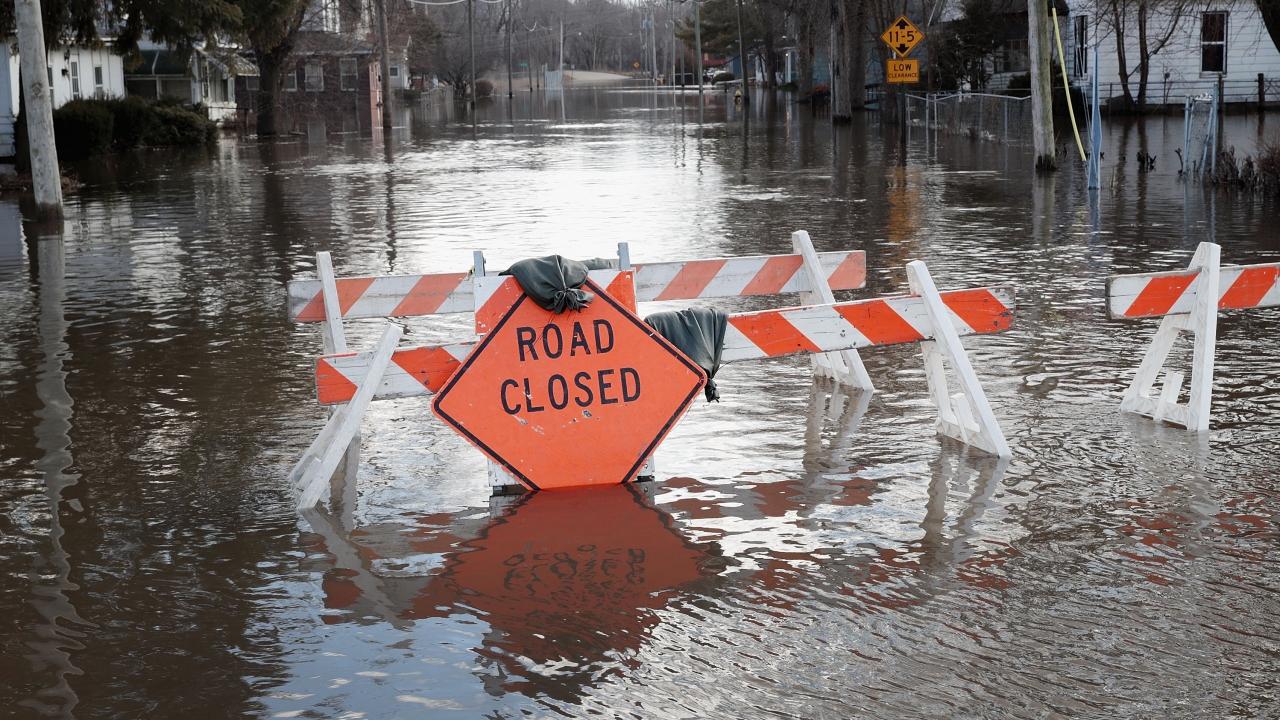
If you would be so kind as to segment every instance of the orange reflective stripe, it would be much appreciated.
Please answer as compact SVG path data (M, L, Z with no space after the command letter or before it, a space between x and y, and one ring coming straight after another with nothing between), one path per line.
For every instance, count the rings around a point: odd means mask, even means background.
M1012 326L1013 314L985 288L945 293L941 296L946 306L951 310L976 332L981 333L1002 331Z
M727 261L725 259L706 261L695 261L686 263L672 280L654 300L660 301L664 300L697 298L710 283Z
M1256 307L1275 284L1280 273L1280 267L1272 266L1244 269L1236 280L1220 299L1218 305L1219 309L1235 309Z
M389 315L398 316L421 315L434 313L448 298L450 293L456 290L459 283L467 277L467 273L452 273L446 274L424 275Z
M803 351L820 352L819 348L805 335L789 322L778 311L766 311L743 316L730 317L729 322L768 356L784 355Z
M866 277L865 260L865 254L861 252L851 252L828 278L828 283L832 290L853 289L858 289L864 286Z
M1143 289L1125 313L1125 317L1137 317L1167 314L1198 275L1198 272L1185 275L1177 275L1153 278Z
M799 255L770 256L763 266L743 289L740 295L778 294L803 265L803 257Z
M355 394L358 387L322 358L317 361L316 381L318 397L321 404L330 404L348 402Z
M878 345L900 343L920 340L924 337L895 310L881 299L853 304L833 306L838 312L873 344Z

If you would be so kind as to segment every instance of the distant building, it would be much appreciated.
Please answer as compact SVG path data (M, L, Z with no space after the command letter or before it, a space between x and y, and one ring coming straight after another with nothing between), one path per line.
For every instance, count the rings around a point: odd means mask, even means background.
M152 100L171 97L185 104L204 106L209 118L220 124L239 121L235 85L235 78L258 76L258 68L231 49L196 48L189 53L184 54L164 46L144 41L140 46L142 61L140 65L123 73L128 94Z
M110 41L97 49L75 46L53 48L47 54L49 79L53 105L55 109L76 98L98 98L123 97L126 93L122 58L114 53ZM19 59L17 38L12 35L4 39L8 63L0 62L0 161L10 160L16 155L15 126L20 105Z
M318 32L301 32L289 61L292 65L283 73L283 89L278 98L282 111L299 127L309 120L323 120L328 132L367 133L382 125L383 88L379 60L372 43L354 39L342 34ZM256 114L259 101L259 77L250 77L236 83L236 98L241 106ZM404 88L407 84L404 59L392 63L391 87Z

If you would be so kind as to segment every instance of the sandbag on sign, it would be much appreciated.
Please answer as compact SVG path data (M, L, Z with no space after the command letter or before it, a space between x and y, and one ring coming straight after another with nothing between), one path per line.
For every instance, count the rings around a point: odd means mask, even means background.
M555 314L560 314L569 310L580 311L595 299L593 293L580 289L588 276L588 267L583 263L554 255L518 261L500 274L514 277L526 295L532 299L538 306Z
M656 313L645 318L644 321L706 372L708 380L704 389L705 396L708 402L720 400L713 378L720 365L729 315L720 310L711 308L691 308L678 311Z

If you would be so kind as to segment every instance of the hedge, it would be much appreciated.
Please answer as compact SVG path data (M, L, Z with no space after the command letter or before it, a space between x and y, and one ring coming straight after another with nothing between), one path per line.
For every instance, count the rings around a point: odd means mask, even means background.
M85 99L73 100L54 111L53 115L59 160L73 161L115 150L127 150L142 146L197 145L215 142L217 135L216 124L203 115L199 110L170 102L149 102L141 98L132 97L123 99Z

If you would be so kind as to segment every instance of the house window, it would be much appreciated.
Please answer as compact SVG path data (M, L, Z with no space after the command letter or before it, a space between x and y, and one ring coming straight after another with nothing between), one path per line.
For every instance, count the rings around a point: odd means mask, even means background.
M1088 18L1084 16L1076 16L1074 20L1074 59L1073 74L1078 77L1087 75L1089 71L1088 66Z
M53 81L53 74L51 66L47 66L48 80L50 91L52 91Z
M259 76L245 76L245 89L250 92L258 92L260 87L259 82Z
M1227 13L1223 12L1204 12L1202 16L1201 45L1202 58L1201 71L1208 73L1225 73L1226 57L1226 35Z
M305 65L305 86L307 91L312 92L319 92L324 90L324 71L322 65L315 63L310 63Z
M297 82L297 74L296 67L286 71L284 79L284 89L287 91L295 91L298 89Z
M69 74L73 97L77 98L81 98L81 92L79 70L79 63L72 60L69 64Z
M104 79L104 70L102 66L99 65L94 67L93 71L95 95L100 96L104 95L105 86Z
M998 62L998 72L1004 73L1017 72L1025 72L1029 70L1028 47L1028 41L1024 39L1010 39L1005 41Z
M399 66L396 64L390 64L389 69L390 77L394 78L399 77Z
M340 78L340 86L342 90L347 91L357 90L359 78L357 60L354 58L342 58L339 60Z

